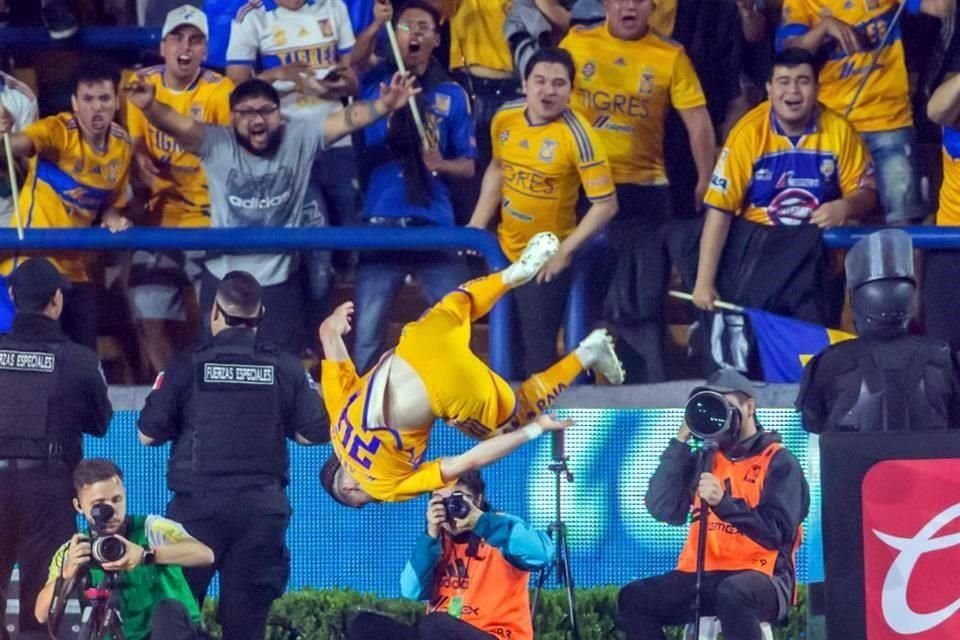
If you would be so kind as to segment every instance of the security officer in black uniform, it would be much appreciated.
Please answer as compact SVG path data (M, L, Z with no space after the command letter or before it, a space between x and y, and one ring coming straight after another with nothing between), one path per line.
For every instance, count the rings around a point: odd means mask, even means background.
M872 234L857 243L847 254L845 266L858 339L833 345L811 360L806 368L796 406L802 413L804 429L812 433L835 431L916 431L960 428L960 390L954 361L947 344L930 338L908 335L907 327L915 311L915 281L913 269L913 248L910 236L902 230L886 229Z
M271 603L284 592L289 573L289 556L284 541L291 511L285 492L288 476L287 438L302 444L329 442L329 421L316 385L297 358L257 343L256 329L265 312L259 283L247 272L232 271L221 280L211 312L212 342L192 352L177 356L158 377L137 422L142 444L152 445L173 441L168 467L168 487L175 494L166 515L182 523L190 534L213 549L216 560L212 567L183 569L197 601L202 602L215 571L220 571L219 621L228 640L263 640Z
M0 336L0 529L0 639L9 640L3 618L6 607L6 590L15 561L20 565L20 636L25 638L32 633L46 633L33 614L36 597L46 582L49 561L63 540L71 537L76 530L73 505L72 471L82 457L82 433L104 437L113 413L96 354L88 348L68 341L58 322L63 310L64 291L70 285L48 260L34 257L21 264L8 279L9 291L17 312L10 333Z

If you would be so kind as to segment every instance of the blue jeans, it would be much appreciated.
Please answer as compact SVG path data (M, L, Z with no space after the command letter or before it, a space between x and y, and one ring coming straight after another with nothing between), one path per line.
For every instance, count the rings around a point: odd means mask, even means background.
M392 306L408 274L412 274L422 288L430 305L434 304L465 281L467 277L466 265L461 257L444 252L398 252L394 253L363 253L357 268L355 298L356 311L354 361L358 371L362 374L374 365L384 350L384 343Z
M925 213L919 190L917 160L912 148L914 137L914 128L909 127L887 131L870 132L860 133L873 159L876 171L878 195L888 224L902 224L916 222L924 217Z

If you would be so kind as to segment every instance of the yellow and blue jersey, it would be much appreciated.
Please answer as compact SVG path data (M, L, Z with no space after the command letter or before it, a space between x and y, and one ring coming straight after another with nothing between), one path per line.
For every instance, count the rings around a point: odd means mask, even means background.
M845 197L859 189L875 187L874 171L869 153L852 125L840 115L818 104L803 135L792 137L785 134L776 119L769 102L764 102L745 115L732 130L717 162L705 200L706 205L734 215L742 215L746 220L765 225L796 225L808 223L814 211L822 204Z
M199 157L186 151L169 135L149 123L140 109L128 101L126 105L126 122L131 138L142 140L150 156L160 166L160 176L154 179L150 186L149 212L158 220L150 220L164 227L206 227L210 225L207 181ZM194 82L181 92L165 87L163 79L164 65L159 65L142 70L139 74L145 82L156 87L156 98L179 113L205 123L228 126L231 121L229 97L234 85L228 78L208 70L201 70Z
M878 48L886 37L886 44L849 117L859 132L883 131L913 126L906 63L899 22L894 27L888 38L887 33L901 0L784 0L782 24L777 33L777 48L782 49L786 38L803 35L819 22L823 16L832 16L852 26L866 38L867 48L847 56L835 42L828 42L829 57L820 73L820 99L830 108L840 113L845 114ZM914 14L919 12L920 0L903 0L907 3L906 10Z
M943 179L939 194L939 205L936 217L936 224L940 226L960 226L960 129L952 127L943 127L943 149L942 153L943 165Z
M25 228L86 228L109 207L124 208L130 199L129 170L132 155L132 145L126 130L112 123L103 149L95 149L84 139L76 119L71 113L63 113L36 121L22 132L31 140L36 152L20 194L19 206L20 216ZM49 257L59 271L75 282L88 281L83 254L72 252L58 252ZM16 266L18 257L6 258L0 265L0 274L9 274Z
M615 187L606 152L597 134L581 114L568 109L553 121L537 125L531 124L527 118L525 100L505 104L495 115L491 124L492 156L499 161L502 169L501 221L498 227L498 236L502 250L511 261L518 259L530 238L538 232L553 231L562 241L576 229L576 206L581 185L587 197L593 201L615 196Z
M681 45L650 30L639 40L631 41L619 39L610 34L607 24L588 27L574 27L559 45L573 55L578 71L575 90L576 107L592 125L607 151L615 182L619 184L666 185L667 181L663 150L666 118L670 108L683 110L706 106L706 100L692 63Z
M364 491L376 499L387 502L407 500L445 486L440 469L440 460L424 461L432 423L420 429L399 431L379 422L375 415L383 413L370 405L377 396L375 377L382 371L379 364L361 378L351 361L338 362L323 360L321 375L323 399L331 420L331 444L342 466Z

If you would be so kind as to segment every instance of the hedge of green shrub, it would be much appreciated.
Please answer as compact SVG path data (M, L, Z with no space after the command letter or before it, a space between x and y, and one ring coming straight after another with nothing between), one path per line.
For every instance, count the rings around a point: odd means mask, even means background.
M374 596L346 590L306 590L288 593L276 602L271 612L267 640L342 640L346 614L356 608L381 611L409 623L414 623L424 612L424 604L400 599L379 599ZM579 626L583 640L619 640L624 636L615 629L616 606L618 586L576 590L576 600ZM565 590L550 590L543 594L537 615L537 640L568 640L568 631L566 594ZM798 603L783 626L774 628L776 640L799 640L805 636L806 626L805 590L802 586L798 596ZM209 627L214 637L221 638L213 617L212 603L208 602L205 612ZM672 640L681 640L681 631L676 629L667 634Z

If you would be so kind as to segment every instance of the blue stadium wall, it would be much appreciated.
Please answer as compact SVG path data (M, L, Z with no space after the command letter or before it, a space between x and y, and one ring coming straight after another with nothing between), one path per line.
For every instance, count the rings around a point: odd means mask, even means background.
M642 502L648 482L669 439L676 434L681 414L680 408L564 408L556 413L577 420L565 443L575 483L562 486L562 514L569 527L574 579L577 586L621 585L633 579L671 570L685 536L685 530L654 521ZM399 596L399 575L424 521L426 496L405 503L374 505L358 511L344 509L330 500L319 485L318 470L331 451L329 445L308 448L291 445L291 481L287 491L294 511L288 537L293 566L288 589L344 587L386 596ZM515 514L544 529L554 518L554 477L547 468L551 455L549 438L540 438L484 472L490 502L498 509ZM87 457L104 456L114 459L125 472L131 513L162 513L169 498L164 479L168 448L146 448L137 443L135 410L117 410L108 436L101 440L88 438L85 444ZM798 457L807 475L814 501L797 561L802 582L823 577L819 537L819 483L816 472L816 449L809 436L800 429L798 414L793 409L760 409L759 416L764 427L780 431L788 448ZM429 457L460 453L473 443L453 428L438 422L431 440Z

